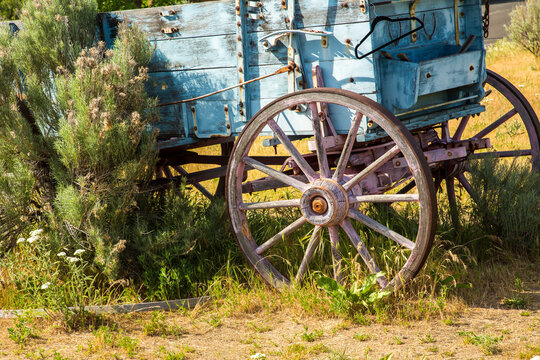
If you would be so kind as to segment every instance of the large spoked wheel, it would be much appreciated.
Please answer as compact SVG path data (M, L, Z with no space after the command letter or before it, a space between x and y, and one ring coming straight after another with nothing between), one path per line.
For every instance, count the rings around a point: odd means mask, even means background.
M529 103L521 92L507 80L493 71L487 70L487 76L484 88L486 92L486 96L482 102L486 107L486 112L476 117L467 116L445 126L443 133L448 134L448 141L458 143L462 141L478 141L488 138L491 144L490 148L475 150L465 161L455 162L449 162L446 166L446 186L450 204L452 208L456 208L456 199L455 184L467 191L473 200L478 202L477 196L470 182L470 161L480 161L488 159L496 159L500 161L510 160L530 167L532 171L540 172L540 124L537 116ZM454 128L453 134L448 130Z
M382 288L400 288L418 273L430 251L436 226L437 213L435 191L430 170L422 153L410 133L391 113L370 99L354 93L338 89L318 88L287 95L272 102L256 114L239 136L233 149L227 172L227 201L231 223L238 242L246 258L267 283L279 289L292 283L301 282L309 271L319 271L342 282L348 282L352 270L360 268L361 273L377 273L382 270L386 274L377 281ZM313 126L315 154L307 152L305 141L292 143L283 130L292 127L293 109L306 104L315 109L328 103L331 117L348 117L351 125L342 150L326 151L320 125L324 120L316 110L308 113ZM359 165L357 147L353 150L359 126L364 115L386 131L392 141L362 153L365 163ZM270 131L280 141L279 150L291 158L286 162L291 168L265 165L262 161L266 148L259 146L261 132L267 135ZM376 219L377 211L371 211L376 203L386 203L398 212L406 213L409 221L393 222L383 215ZM412 176L417 186L417 193L397 194L391 190L399 185L399 181ZM399 179L388 177L403 160L407 163ZM373 156L366 162L366 152Z

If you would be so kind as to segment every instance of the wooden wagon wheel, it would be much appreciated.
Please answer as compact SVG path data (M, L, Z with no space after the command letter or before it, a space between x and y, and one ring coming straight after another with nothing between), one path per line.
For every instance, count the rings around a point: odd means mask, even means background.
M452 136L448 130L448 123L443 130L443 137L446 132L449 142L457 142L461 140L471 140L489 138L492 148L475 151L470 155L466 161L450 162L446 166L446 186L450 205L453 210L456 224L457 220L455 213L456 203L455 182L468 193L474 201L478 201L466 174L469 168L468 159L479 160L496 157L501 159L508 158L523 160L530 165L533 171L540 172L540 124L537 116L529 103L521 92L506 79L492 71L488 70L485 84L486 96L484 100L487 108L487 112L475 117L467 116L459 120L455 131ZM514 145L505 145L509 137L513 137ZM484 120L489 115L495 120L489 123ZM495 112L495 114L488 114L488 112Z
M437 213L435 191L430 171L422 152L409 132L394 116L380 105L365 97L345 90L318 88L289 94L274 101L258 112L237 138L229 163L227 173L227 201L231 223L238 242L246 258L267 283L279 289L304 278L315 254L328 262L326 270L338 280L342 279L342 264L359 264L348 258L359 254L370 273L386 270L386 277L377 279L382 288L391 287L397 289L417 274L429 253L435 232ZM310 161L314 156L302 155L297 145L290 141L282 129L288 114L300 104L328 103L331 109L344 109L352 124L343 149L331 158L323 146L318 114L311 116L315 134L316 160ZM405 195L381 194L364 195L358 184L384 167L392 166L391 159L404 158L417 185L418 193ZM349 160L362 116L366 116L385 130L394 142L372 161L361 168L350 166ZM414 237L406 237L365 214L363 206L369 203L391 203L400 206L410 205L415 211ZM254 158L263 150L254 144L263 129L271 129L297 166L297 173L286 172L263 164ZM400 254L402 262L389 272L387 264L379 268L378 260L384 257L382 248L370 243L370 239L360 236L370 229L379 234ZM254 189L246 185L255 172L281 183L286 187L275 192L263 191L258 194L247 194ZM275 220L285 213L290 216L271 235L262 226L257 226L257 222ZM348 254L343 249L346 245L342 238L352 245L352 251ZM264 201L253 201L257 196ZM324 237L328 230L329 241ZM320 254L325 249L328 255Z

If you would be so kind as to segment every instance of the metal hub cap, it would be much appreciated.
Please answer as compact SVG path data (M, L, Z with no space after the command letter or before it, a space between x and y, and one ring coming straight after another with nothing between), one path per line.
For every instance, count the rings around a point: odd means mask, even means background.
M315 213L319 214L323 214L327 211L328 207L328 205L326 201L323 197L315 197L312 201L312 209Z
M310 187L304 192L300 201L300 207L303 215L310 224L322 226L331 226L339 224L347 215L349 206L348 200L346 192L340 184L330 179L318 179L312 183Z

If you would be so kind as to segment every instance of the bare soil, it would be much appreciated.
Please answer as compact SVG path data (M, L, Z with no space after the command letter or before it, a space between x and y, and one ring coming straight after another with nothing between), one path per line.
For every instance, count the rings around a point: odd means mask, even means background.
M154 315L149 313L118 315L113 316L105 336L96 331L83 331L68 333L60 329L48 320L33 319L38 336L27 340L21 346L8 336L8 328L14 329L17 319L0 319L0 359L9 359L239 359L250 359L258 353L260 358L273 359L381 359L392 353L392 359L530 359L540 351L540 315L539 306L540 292L531 292L529 296L529 309L481 308L469 307L450 317L416 321L394 321L390 324L374 323L367 325L359 325L346 319L301 317L297 318L286 311L246 314L239 316L220 317L212 310L164 313L163 323L167 325L161 336L150 336L145 333ZM468 342L464 332L471 332L475 335L500 339L492 350ZM181 333L170 335L168 330L182 328Z

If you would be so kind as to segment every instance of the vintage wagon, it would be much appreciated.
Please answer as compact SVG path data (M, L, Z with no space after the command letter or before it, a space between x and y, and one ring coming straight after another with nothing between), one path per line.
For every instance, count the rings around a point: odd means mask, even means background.
M492 158L513 158L529 163L533 169L540 170L540 124L530 104L512 84L485 67L483 14L479 0L227 0L100 14L99 31L101 39L111 46L119 23L125 21L135 24L145 31L156 50L150 66L149 92L161 101L159 129L160 162L156 172L155 185L185 180L210 198L212 194L200 182L220 178L216 192L226 194L231 225L244 255L266 282L278 288L303 279L315 254L328 262L327 270L340 282L348 275L342 271L355 247L370 273L386 272L378 280L381 287L399 288L418 273L430 252L437 222L436 189L444 182L450 206L456 206L456 184L475 198L467 172L470 161ZM520 147L499 146L509 125L522 129ZM265 217L283 217L280 229L269 235L256 226ZM221 155L206 154L196 149L221 144ZM189 171L188 164L215 165L202 170ZM388 219L405 211L408 218L401 223ZM371 240L368 234L378 234L379 241ZM398 256L386 256L388 247ZM495 101L500 105L489 108L489 101Z

